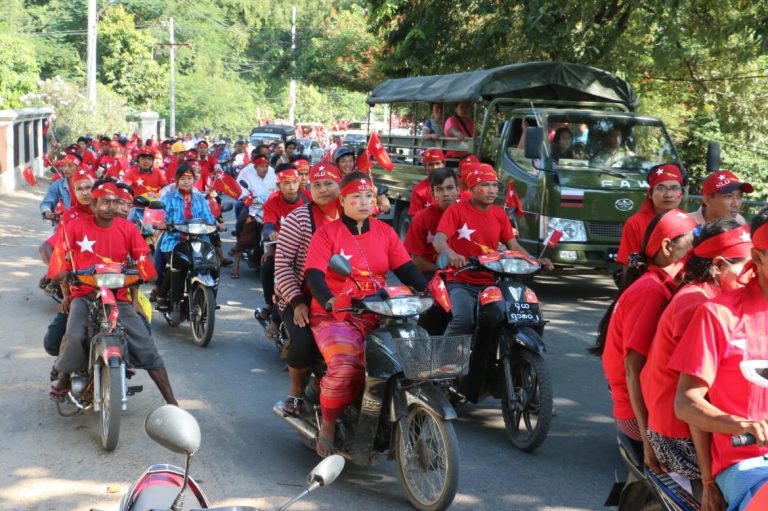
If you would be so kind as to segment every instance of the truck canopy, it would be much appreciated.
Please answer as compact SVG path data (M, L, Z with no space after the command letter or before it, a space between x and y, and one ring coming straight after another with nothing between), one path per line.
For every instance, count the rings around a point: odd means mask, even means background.
M445 75L437 75L386 80L377 86L366 100L369 105L385 103L435 102L448 103L462 101L476 102L498 98L518 98L611 102L621 104L631 111L637 107L637 99L629 84L621 78L600 69L579 64L551 62L533 62Z

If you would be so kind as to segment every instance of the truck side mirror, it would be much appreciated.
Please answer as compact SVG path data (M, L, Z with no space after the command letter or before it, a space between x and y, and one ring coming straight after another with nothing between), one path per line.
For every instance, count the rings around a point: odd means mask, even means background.
M525 133L525 141L524 156L528 159L540 159L541 157L542 144L544 140L544 129L539 127L527 127Z
M719 143L714 141L709 141L707 149L706 170L709 172L715 172L721 168L721 147Z

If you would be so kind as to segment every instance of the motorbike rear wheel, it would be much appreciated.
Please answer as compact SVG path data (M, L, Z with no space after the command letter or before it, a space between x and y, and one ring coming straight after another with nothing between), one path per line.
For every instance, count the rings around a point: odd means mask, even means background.
M504 359L504 370L510 374L505 378L505 389L502 399L502 413L508 438L512 444L520 450L531 452L541 445L547 436L552 417L553 404L552 381L549 370L541 355L526 349L522 349ZM512 384L510 389L510 379Z
M117 445L119 437L121 419L122 403L122 384L121 371L120 367L108 367L100 364L97 370L101 371L100 385L102 403L101 404L101 432L100 437L102 448L107 451L111 451L115 449Z
M213 290L204 286L197 286L193 291L191 299L191 309L190 320L194 343L201 347L206 347L210 342L213 335L215 319L215 309L216 305Z
M404 420L408 431L403 431L403 419L397 423L394 441L395 457L398 468L398 476L411 504L417 509L424 511L440 511L449 507L453 501L456 493L458 481L459 450L457 438L452 424L435 415L433 411L419 404L412 404L409 408L407 416Z

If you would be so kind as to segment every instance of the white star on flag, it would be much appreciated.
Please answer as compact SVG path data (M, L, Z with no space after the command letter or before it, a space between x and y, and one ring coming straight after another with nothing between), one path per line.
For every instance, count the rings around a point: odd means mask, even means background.
M465 222L462 228L461 228L457 231L458 235L457 239L465 239L469 241L473 241L471 239L471 234L475 232L475 230L469 228L466 222Z
M106 290L102 290L101 292L101 296L104 297L108 296L108 294Z
M484 291L481 295L481 298L485 299L488 298L488 293Z
M381 143L376 143L375 146L376 149L381 149L382 147Z
M344 249L342 248L339 254L339 255L343 257L349 261L351 259L352 255L348 255L344 253Z
M429 231L428 232L426 238L426 242L430 244L434 241L435 236Z
M83 240L75 242L80 246L81 253L82 252L89 252L94 253L93 248L92 248L95 243L95 240L89 240L86 234L83 239Z
M677 215L679 218L684 219L688 218L688 215L682 212L678 212Z
M441 291L445 289L445 285L444 281L440 280L437 286Z
M749 242L751 239L750 234L746 232L742 232L742 233L740 236L741 240L744 242Z

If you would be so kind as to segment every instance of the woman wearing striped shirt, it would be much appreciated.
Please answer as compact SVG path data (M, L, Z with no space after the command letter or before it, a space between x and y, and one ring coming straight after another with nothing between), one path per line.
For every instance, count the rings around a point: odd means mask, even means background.
M284 413L292 415L300 415L304 394L304 382L310 367L319 353L309 327L309 312L310 294L304 283L304 269L308 247L315 230L339 217L339 184L341 180L341 171L330 162L320 162L311 168L309 177L312 202L295 210L284 219L279 232L275 258L275 294L278 299L277 304L291 341L288 350L288 363L291 385L288 397L285 401Z

